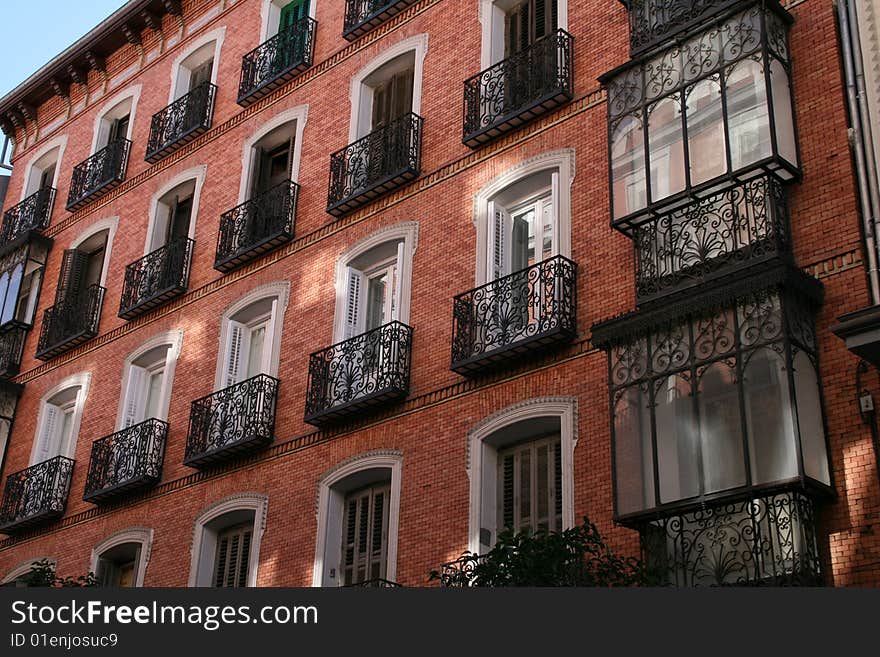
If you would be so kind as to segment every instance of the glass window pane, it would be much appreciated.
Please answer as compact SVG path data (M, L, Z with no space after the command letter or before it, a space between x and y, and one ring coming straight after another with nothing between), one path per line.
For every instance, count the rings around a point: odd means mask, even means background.
M698 464L699 454L697 441L699 436L694 416L694 406L689 382L676 374L661 381L656 389L655 408L658 465L661 503L666 503L695 496L700 493Z
M744 382L745 408L749 445L752 480L755 484L772 482L797 476L797 461L790 393L783 359L773 350L761 349L747 356L748 362L744 370Z
M797 418L802 449L805 475L830 486L830 476L819 394L819 386L815 368L806 352L798 350L793 359L794 378L797 409Z
M624 391L614 407L615 477L618 513L622 515L654 507L654 484L651 442L650 411L648 404L648 397L639 386L632 386Z
M699 405L704 492L710 493L746 484L738 390L734 369L725 362L717 362L707 368L700 376Z
M159 418L159 402L161 395L161 388L164 374L164 370L151 371L148 385L147 398L145 406L145 419Z
M266 325L262 325L251 329L248 359L247 378L255 377L262 372L263 356L264 345L266 333Z
M8 270L0 275L0 303L5 305L7 302L7 293L9 289L9 284L10 276ZM5 309L2 314L5 315Z
M770 156L771 152L770 132L765 80L761 64L753 59L746 59L727 69L727 76L725 89L729 124L729 142L731 153L731 164L734 171Z
M726 157L726 143L723 120L721 84L715 80L707 79L698 83L688 92L686 109L687 115L689 158L691 182L696 185L724 174L727 168Z
M388 272L386 270L380 274L369 279L368 290L367 323L366 330L377 328L384 325L386 296L388 284Z
M684 145L683 144L681 106L678 95L663 99L649 108L649 157L651 165L651 201L660 200L685 189Z
M630 115L620 121L614 131L612 138L611 159L614 214L615 218L620 218L645 207L647 202L645 172L644 137L642 123L635 115Z
M798 165L796 142L789 79L787 73L779 60L772 58L770 67L771 88L778 154L792 164Z
M13 269L4 298L2 313L0 316L0 323L5 323L14 319L16 307L17 307L19 292L22 281L24 265L20 263Z

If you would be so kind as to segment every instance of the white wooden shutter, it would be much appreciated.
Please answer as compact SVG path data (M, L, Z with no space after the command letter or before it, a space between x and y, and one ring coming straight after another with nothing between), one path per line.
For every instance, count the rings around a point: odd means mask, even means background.
M229 387L241 381L243 375L247 370L247 359L249 351L249 329L243 324L230 319L229 324L226 351L224 357L224 387Z
M148 371L144 368L134 365L129 368L129 372L124 404L122 428L127 428L143 421L146 396L146 387L149 377Z
M490 201L488 210L490 221L487 244L488 248L488 255L487 282L497 279L509 273L510 243L512 228L512 221L511 216L505 208L494 201Z
M350 267L348 268L345 316L345 340L363 333L365 306L365 299L367 284L365 273Z
M405 241L400 241L397 246L397 258L394 270L394 281L393 294L391 304L391 320L401 320L400 308L403 295L404 277L403 278L404 269L403 265L404 261Z
M53 404L46 404L36 452L34 459L34 463L40 463L58 455L58 441L62 417L62 413L61 409Z

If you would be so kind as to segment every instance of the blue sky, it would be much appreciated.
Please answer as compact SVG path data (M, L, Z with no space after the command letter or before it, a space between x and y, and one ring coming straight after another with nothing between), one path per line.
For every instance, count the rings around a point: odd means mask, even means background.
M2 64L0 68L0 97L5 95L30 75L81 37L121 6L125 4L123 0L28 0L2 0L2 27L0 31L0 43L3 49Z

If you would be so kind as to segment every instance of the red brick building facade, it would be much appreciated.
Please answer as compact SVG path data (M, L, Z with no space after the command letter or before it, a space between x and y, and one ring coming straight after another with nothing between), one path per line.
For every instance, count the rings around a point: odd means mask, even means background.
M469 550L485 550L502 526L560 528L590 517L617 550L659 550L676 584L706 583L712 564L680 551L672 534L652 544L660 527L686 526L694 546L714 527L761 539L746 550L709 541L712 558L736 562L724 582L819 581L835 586L880 584L880 482L871 431L858 410L858 390L880 392L876 369L855 376L859 360L831 330L841 315L871 305L835 12L831 1L691 2L691 17L638 42L635 3L568 1L433 0L363 3L250 0L134 0L0 101L2 128L16 143L4 222L25 225L7 238L6 254L29 249L16 306L6 372L10 427L5 443L0 577L13 582L34 559L50 558L61 576L96 569L106 582L166 586L209 585L311 586L386 580L409 586L425 585L429 571ZM769 180L760 206L789 220L777 249L738 250L731 262L673 282L649 300L637 294L632 227L610 226L627 212L611 210L609 138L618 124L607 91L634 67L710 30L728 35L737 19L757 31L723 56L757 62L775 104L765 132L749 133L755 117L734 120L737 83L732 64L710 79L725 78L726 174L694 173L677 189L674 135L651 171L652 198L640 194L636 159L620 193L638 222L661 222L679 207L658 197L717 204L726 190ZM710 483L709 421L723 397L700 405L703 457L678 453L675 493L664 488L663 447L653 446L659 498L629 517L621 505L625 461L609 378L609 353L655 327L737 306L768 289L780 299L785 360L768 375L801 405L777 422L741 384L750 374L728 375L729 408L741 410L748 482ZM786 161L784 82L763 74L789 68L799 152ZM790 376L800 339L810 342L818 363L818 390ZM815 318L815 339L792 335L792 313ZM773 147L758 167L740 167L773 133ZM701 483L689 494L684 470L700 462ZM761 463L763 432L773 454ZM651 461L649 440L637 458Z

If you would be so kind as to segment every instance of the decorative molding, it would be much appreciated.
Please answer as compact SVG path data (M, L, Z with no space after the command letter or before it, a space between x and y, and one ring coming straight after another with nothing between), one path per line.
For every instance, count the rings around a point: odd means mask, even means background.
M331 485L355 472L366 468L360 467L363 462L381 461L393 459L402 460L403 456L402 451L394 449L377 449L348 457L323 473L319 478L315 499L315 508L316 518L319 512L320 494L320 486L326 484Z
M20 562L7 573L0 582L0 584L6 584L28 573L34 563L44 560L49 561L53 566L57 568L57 558L46 556L39 556L33 558L27 559Z

